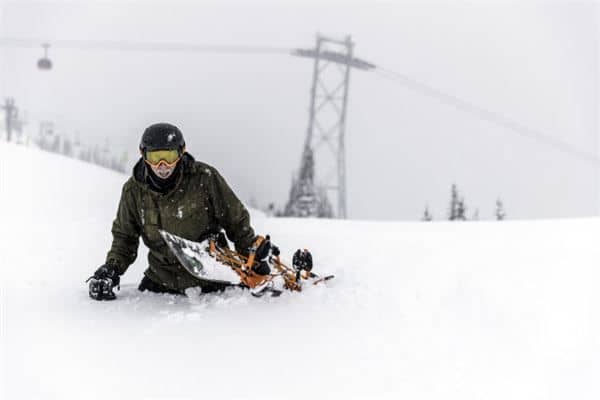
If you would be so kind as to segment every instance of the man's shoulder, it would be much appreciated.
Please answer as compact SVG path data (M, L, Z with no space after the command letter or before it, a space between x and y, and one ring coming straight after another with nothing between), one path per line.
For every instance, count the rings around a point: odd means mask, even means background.
M204 176L211 177L218 176L219 173L215 167L204 162L194 160L191 164L191 169L190 169L192 174L198 176Z
M137 188L139 188L139 185L134 176L130 176L124 184L122 188L123 193L129 193L136 189Z

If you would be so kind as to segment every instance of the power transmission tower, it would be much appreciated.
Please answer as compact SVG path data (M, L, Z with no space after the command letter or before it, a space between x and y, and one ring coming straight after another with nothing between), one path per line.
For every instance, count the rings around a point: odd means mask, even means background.
M348 95L349 91L350 69L355 68L363 70L371 70L376 66L353 56L354 44L349 35L343 40L337 40L317 35L315 49L295 49L293 55L314 59L308 126L302 156L299 174L293 181L289 199L284 214L290 216L302 216L333 217L326 191L335 193L337 204L336 218L347 218L345 138ZM316 186L315 178L318 178L321 189Z

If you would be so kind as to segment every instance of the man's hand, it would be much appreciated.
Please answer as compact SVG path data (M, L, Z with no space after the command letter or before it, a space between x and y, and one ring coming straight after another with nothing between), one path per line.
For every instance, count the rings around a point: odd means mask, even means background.
M254 272L260 275L268 275L270 272L270 268L267 260L272 249L274 247L270 241L270 236L268 234L256 250L256 254L255 259L258 263L253 268Z
M267 259L272 245L270 241L270 236L268 234L256 250L256 256L255 256L257 261L262 261Z
M103 265L98 268L95 272L93 276L96 279L105 279L109 278L112 280L113 286L118 286L120 283L120 277L118 273L118 266L114 263L109 261L109 263Z
M96 300L112 300L116 298L116 296L113 291L113 287L119 287L120 281L117 264L109 261L109 262L99 267L89 279L85 282L89 282L89 293L90 297Z
M293 266L298 270L305 270L309 272L312 270L313 265L312 256L310 252L306 249L298 249L293 256Z

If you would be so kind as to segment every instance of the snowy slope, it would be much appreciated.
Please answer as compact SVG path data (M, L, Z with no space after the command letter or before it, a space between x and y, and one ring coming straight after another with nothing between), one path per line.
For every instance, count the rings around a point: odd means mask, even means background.
M141 293L135 289L145 267L145 251L124 277L117 302L93 302L88 297L84 281L103 260L111 239L109 231L125 176L73 160L0 142L0 209L2 213L0 281L0 399L96 399L275 399L288 398L401 399L600 399L600 262L600 219L460 223L385 223L254 218L253 223L258 232L269 233L288 257L298 247L310 247L317 262L316 270L338 275L327 287L314 287L302 293L256 299L239 290L220 295L181 297Z

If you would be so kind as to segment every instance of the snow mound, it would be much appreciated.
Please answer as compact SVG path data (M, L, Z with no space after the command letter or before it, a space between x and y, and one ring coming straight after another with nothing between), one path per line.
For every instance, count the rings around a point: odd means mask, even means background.
M31 149L0 143L0 187L2 220L0 282L0 399L58 398L193 399L202 397L221 399L341 398L348 399L600 399L600 269L600 219L459 223L399 223L253 218L256 231L270 235L288 258L298 247L308 247L313 252L316 272L337 274L331 283L275 298L252 298L247 292L232 289L220 295L177 296L142 293L136 289L146 264L144 251L125 275L116 302L90 301L84 281L103 260L110 244L110 228L125 177L102 168Z

